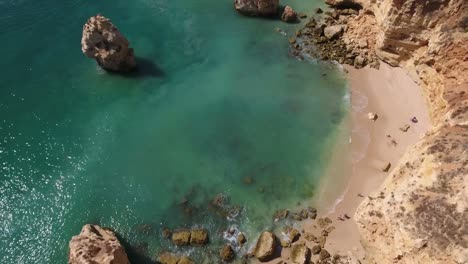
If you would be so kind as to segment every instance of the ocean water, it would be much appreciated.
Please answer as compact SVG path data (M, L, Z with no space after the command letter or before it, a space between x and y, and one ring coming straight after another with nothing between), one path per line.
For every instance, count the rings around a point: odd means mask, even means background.
M68 242L88 222L110 227L118 232L127 247L133 263L149 263L160 250L184 251L197 260L215 259L218 245L226 242L221 232L233 226L246 233L251 246L258 231L273 226L272 215L275 210L294 206L297 202L311 199L327 165L327 155L336 139L338 126L348 110L345 83L340 74L329 67L312 61L300 61L288 54L288 38L301 26L273 20L241 17L233 9L231 0L137 0L133 1L25 0L0 0L0 40L2 47L0 94L0 263L63 263L67 262ZM130 41L142 70L130 77L106 73L80 51L81 29L87 18L98 13L108 16ZM177 228L203 226L210 230L211 245L204 249L174 248L161 235L161 227ZM285 1L301 12L312 14L313 8L323 4L318 0ZM222 212L209 204L220 193L227 199ZM277 26L289 34L285 36L275 31Z

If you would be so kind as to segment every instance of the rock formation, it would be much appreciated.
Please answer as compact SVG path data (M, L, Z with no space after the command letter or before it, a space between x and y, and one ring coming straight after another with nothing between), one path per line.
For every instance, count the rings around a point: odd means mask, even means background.
M311 255L310 249L308 248L303 244L295 244L297 245L293 245L291 251L291 259L293 263L300 264L304 264L309 263L309 262Z
M234 5L236 10L240 13L244 15L253 16L274 16L278 14L279 0L234 0Z
M113 232L96 225L85 225L82 229L79 235L73 237L69 244L69 257L68 264L86 264L90 263L109 264L130 264L124 249Z
M281 16L281 18L284 22L288 22L289 23L294 22L298 20L298 15L290 6L286 6Z
M260 236L257 242L254 253L256 258L261 261L266 261L271 260L271 259L274 255L276 247L277 241L276 243L277 239L276 237L273 233L265 231Z
M468 2L461 0L424 1L412 0L383 0L369 1L361 0L356 3L363 7L359 14L347 20L347 29L342 37L349 50L360 48L360 41L367 46L369 55L373 52L382 60L394 66L401 66L420 84L424 92L434 127L414 146L405 154L376 193L369 196L360 205L355 215L361 234L361 239L370 263L468 263L468 193L466 189L468 176L468 37L466 22L468 15Z
M129 48L129 42L112 23L109 19L103 16L97 15L89 19L83 27L82 39L81 41L82 51L87 57L95 59L100 66L106 70L118 72L128 72L132 70L136 67L136 61L134 55L133 49Z

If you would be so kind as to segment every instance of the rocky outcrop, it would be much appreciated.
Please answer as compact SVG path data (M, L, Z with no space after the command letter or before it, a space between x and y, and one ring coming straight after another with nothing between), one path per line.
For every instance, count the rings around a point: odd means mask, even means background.
M283 13L282 13L281 18L284 22L293 23L291 22L296 22L298 19L298 15L290 6L286 6L284 9Z
M279 0L234 0L234 6L236 10L240 13L244 15L253 16L274 16L278 14L279 4Z
M304 264L309 263L309 262L311 255L310 249L308 248L303 244L295 244L297 245L293 245L291 251L291 259L293 263L300 264Z
M468 175L468 125L448 125L444 124L430 132L416 145L407 152L376 194L370 196L363 201L359 207L356 216L360 230L363 244L367 251L368 256L377 263L468 263L468 194L466 190Z
M68 264L86 264L90 263L109 264L130 264L125 251L114 233L108 229L104 229L96 225L85 225L82 229L79 235L73 237L69 244L69 257Z
M221 260L226 261L224 262L229 262L233 260L235 256L235 252L234 251L230 245L225 245L221 248L220 252L220 256Z
M256 258L261 261L267 261L271 260L274 256L275 251L277 243L277 239L275 235L273 233L265 231L260 236L257 242L254 253Z
M86 23L83 28L82 38L81 43L82 51L87 57L95 59L100 66L106 70L118 72L128 72L132 70L136 67L136 62L133 49L129 47L129 42L112 23L109 19L98 14L97 16L91 17Z
M342 37L349 50L358 49L364 47L387 63L404 68L423 88L434 127L414 146L410 148L395 167L381 187L362 202L355 215L361 234L361 240L370 263L468 263L468 193L466 189L468 175L468 34L465 22L468 16L468 3L464 0L419 1L415 0L382 0L370 1L362 0L357 3L363 7L359 14L347 20L347 29Z

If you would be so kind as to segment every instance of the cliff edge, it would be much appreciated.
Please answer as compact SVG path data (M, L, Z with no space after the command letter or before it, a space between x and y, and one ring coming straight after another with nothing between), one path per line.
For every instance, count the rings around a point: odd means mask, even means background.
M365 38L375 55L389 64L402 67L422 86L434 127L417 144L409 149L379 189L364 200L360 205L355 215L369 262L376 263L468 263L468 77L468 2L464 0L378 0L372 1L363 0L355 2L362 7L357 16L351 17L346 21L347 29L343 37L346 43L351 45ZM336 8L340 1L330 1Z

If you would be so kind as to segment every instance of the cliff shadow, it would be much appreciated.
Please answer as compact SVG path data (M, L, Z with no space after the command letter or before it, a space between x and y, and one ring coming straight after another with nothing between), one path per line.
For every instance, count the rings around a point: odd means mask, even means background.
M148 249L148 244L144 242L137 245L133 245L127 240L121 236L117 233L116 234L116 235L118 239L121 243L125 250L127 255L130 262L130 263L141 264L154 264L158 263L157 261L152 259L147 255L149 254Z

